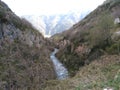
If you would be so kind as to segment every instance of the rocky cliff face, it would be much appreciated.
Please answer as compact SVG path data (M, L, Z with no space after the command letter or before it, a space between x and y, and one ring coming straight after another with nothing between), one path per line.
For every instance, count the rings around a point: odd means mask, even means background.
M47 41L29 22L24 19L22 19L15 15L4 2L0 1L0 89L3 90L29 90L39 90L43 87L45 86L45 82L48 80L56 78L55 77L55 75L52 63L49 59L50 50L48 48L48 43Z

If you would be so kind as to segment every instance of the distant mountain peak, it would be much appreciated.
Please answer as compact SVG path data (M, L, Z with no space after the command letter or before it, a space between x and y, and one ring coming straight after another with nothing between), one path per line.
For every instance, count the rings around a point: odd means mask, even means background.
M77 11L71 11L65 14L48 15L39 15L41 16L37 15L29 15L21 16L25 18L33 24L33 26L34 26L45 36L49 36L53 35L57 33L59 33L68 29L73 26L73 24L77 23L79 21L85 17L90 11L85 12Z

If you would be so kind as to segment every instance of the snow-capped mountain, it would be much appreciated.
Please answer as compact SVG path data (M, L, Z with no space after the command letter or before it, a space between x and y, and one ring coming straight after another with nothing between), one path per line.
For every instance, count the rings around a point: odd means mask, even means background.
M31 24L32 22L32 25L44 35L45 35L45 31L47 31L45 29L46 25L43 20L42 20L40 16L30 15L26 15L21 17L27 19Z
M33 15L27 15L21 17L28 19L27 20L32 23L34 27L35 27L45 36L49 36L53 35L57 33L59 33L70 28L71 26L79 21L85 17L89 12L89 11L85 12L81 12L83 13L77 12L69 12L65 14L51 15L43 15L39 16Z

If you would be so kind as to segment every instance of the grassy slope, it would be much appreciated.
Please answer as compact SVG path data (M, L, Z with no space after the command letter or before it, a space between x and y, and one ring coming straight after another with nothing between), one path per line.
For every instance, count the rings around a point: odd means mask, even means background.
M92 62L92 63L81 68L80 69L77 73L75 77L67 79L68 80L58 81L50 81L47 83L48 85L49 86L44 89L47 90L103 90L103 88L110 87L114 89L115 90L119 90L120 88L120 56L116 55L105 55L103 56L102 56L98 59Z

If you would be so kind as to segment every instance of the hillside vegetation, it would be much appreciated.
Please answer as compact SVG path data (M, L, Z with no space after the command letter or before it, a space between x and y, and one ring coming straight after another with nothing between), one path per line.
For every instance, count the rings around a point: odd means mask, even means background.
M92 12L89 15L69 29L68 31L64 31L63 33L54 35L51 39L55 41L57 48L58 46L60 50L57 54L57 56L61 62L65 65L68 70L70 75L73 78L64 81L56 82L59 84L55 84L56 81L53 81L53 87L49 87L45 90L49 90L51 89L47 89L50 88L53 90L103 90L103 88L108 87L114 88L112 89L114 90L119 90L120 88L120 73L119 75L120 67L120 39L120 21L119 23L120 17L120 9L119 11L120 5L120 0L106 0L104 3ZM51 82L47 84L50 84L51 86Z
M119 8L120 6L119 0L115 3L114 1L106 3L100 6L86 17L83 20L76 24L69 30L57 35L53 36L53 38L52 38L57 44L60 49L59 53L57 55L60 60L64 63L69 70L70 72L74 72L74 71L79 69L79 67L86 65L84 64L88 64L92 61L100 56L106 54L104 53L111 54L119 54L119 37L120 25L118 24L114 24L114 20L120 16Z
M88 65L83 66L85 67L80 68L76 75L73 77L66 80L59 81L57 80L48 81L47 86L44 90L103 90L104 88L108 88L108 87L112 89L113 90L119 90L120 88L120 60L120 56L116 55L105 55L101 57L100 58L95 60L91 63Z
M22 19L17 16L11 11L7 5L0 0L0 90L41 90L41 88L45 86L46 81L53 79L55 79L55 73L53 67L53 65L49 58L49 55L51 51L49 49L51 48L50 43L50 42L43 37L27 20L23 19Z

